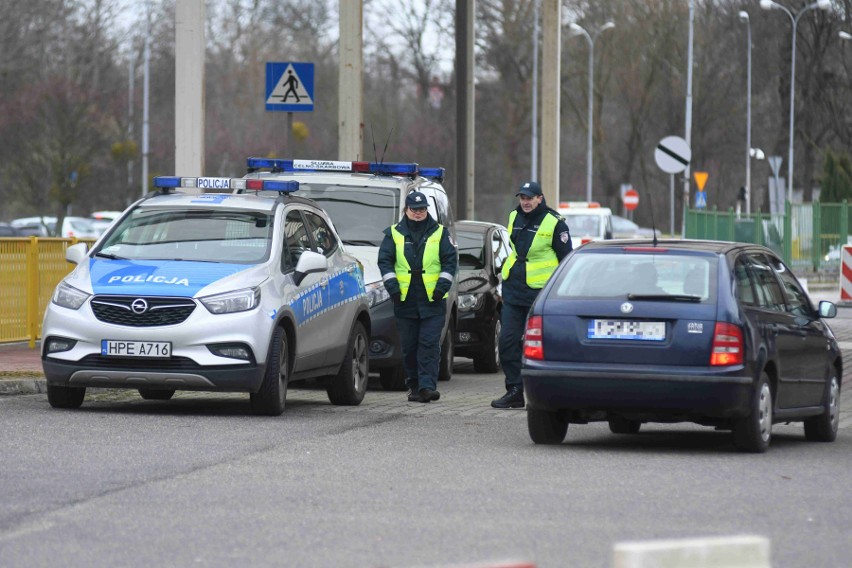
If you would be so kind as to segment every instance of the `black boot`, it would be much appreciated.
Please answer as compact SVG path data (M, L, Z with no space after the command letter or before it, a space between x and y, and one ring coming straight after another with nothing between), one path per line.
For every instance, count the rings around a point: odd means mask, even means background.
M410 402L419 402L419 392L417 388L409 388L407 395L407 400Z
M438 391L429 389L422 389L419 391L419 395L416 400L422 403L426 403L439 400L440 394Z
M525 406L525 402L523 392L523 387L520 385L514 385L507 388L507 392L501 397L491 402L491 406L494 408L504 409L515 408L522 408Z

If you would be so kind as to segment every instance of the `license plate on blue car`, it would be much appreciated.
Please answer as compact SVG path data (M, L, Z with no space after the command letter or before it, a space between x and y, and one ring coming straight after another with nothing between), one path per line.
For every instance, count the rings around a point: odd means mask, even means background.
M647 341L665 341L665 322L624 320L613 320L595 319L588 322L588 339L597 339L632 340Z

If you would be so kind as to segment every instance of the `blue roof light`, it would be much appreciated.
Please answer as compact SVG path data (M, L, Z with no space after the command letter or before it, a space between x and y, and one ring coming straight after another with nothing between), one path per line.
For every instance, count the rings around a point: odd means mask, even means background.
M370 173L397 175L417 175L418 171L418 163L379 163L371 162L369 168Z
M445 176L445 168L441 167L425 167L420 169L420 174L424 177L439 180L443 180Z
M264 168L288 171L293 171L293 160L258 158L251 157L247 159L247 167L250 169L257 169Z
M299 181L287 181L267 180L263 180L263 190L269 190L289 193L299 190Z
M159 188L176 188L181 186L181 178L174 176L158 176L153 179L153 186Z

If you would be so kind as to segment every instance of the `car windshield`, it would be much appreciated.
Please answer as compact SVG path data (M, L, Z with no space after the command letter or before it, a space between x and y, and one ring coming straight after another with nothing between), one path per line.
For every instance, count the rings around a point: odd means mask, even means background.
M484 252L485 246L484 233L479 233L462 231L457 229L457 238L459 257L459 267L469 269L481 269L485 267L485 256Z
M602 233L601 228L603 217L599 215L580 215L573 214L564 216L566 223L572 236L587 235L598 235Z
M713 297L716 268L715 258L695 255L657 254L602 253L598 254L576 254L568 262L564 270L560 272L553 294L557 297L572 298L664 296L686 296L703 301Z
M113 230L96 254L113 258L140 260L179 260L249 264L257 264L269 258L272 235L273 218L267 213L247 211L169 210L140 208L135 210Z
M313 200L328 213L343 243L353 245L379 246L383 239L383 230L399 221L400 201L400 192L398 188L390 187L360 187L301 183L299 190L299 195Z

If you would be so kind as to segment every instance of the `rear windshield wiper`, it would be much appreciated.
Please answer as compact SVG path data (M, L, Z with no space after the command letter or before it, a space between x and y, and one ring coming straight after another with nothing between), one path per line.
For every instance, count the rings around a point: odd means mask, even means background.
M696 295L674 294L635 294L631 293L627 295L627 299L632 300L668 301L676 301L697 302L701 302L701 297Z

